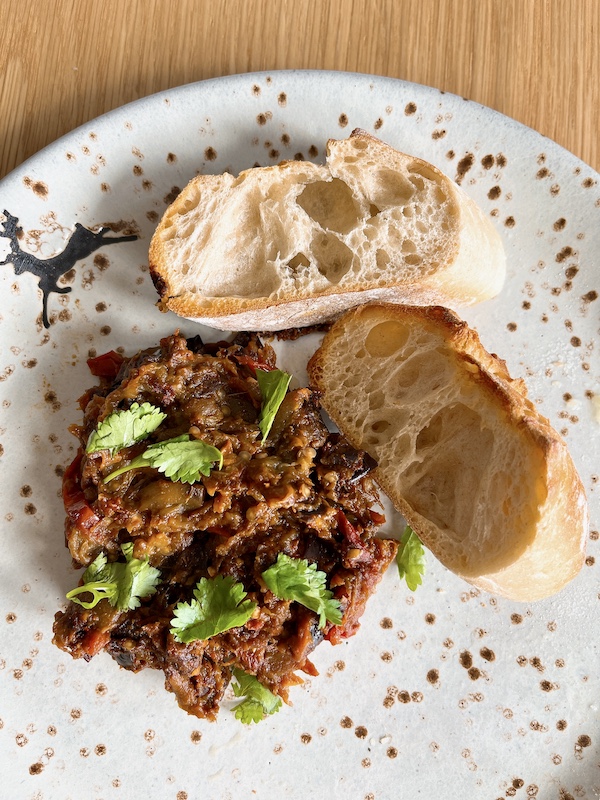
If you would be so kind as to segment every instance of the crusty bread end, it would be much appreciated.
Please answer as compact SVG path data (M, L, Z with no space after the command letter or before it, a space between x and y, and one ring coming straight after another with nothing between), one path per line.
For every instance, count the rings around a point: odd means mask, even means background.
M536 600L556 592L575 576L582 564L589 515L583 487L564 441L527 398L523 382L512 380L503 361L485 351L476 332L448 309L371 304L347 313L334 324L308 365L310 381L320 393L323 407L354 446L364 449L377 460L376 479L406 520L443 564L476 586L518 600Z
M326 166L292 160L272 167L248 169L239 175L199 175L190 182L167 209L152 238L149 255L150 271L160 296L159 308L221 329L272 330L309 325L331 319L351 307L374 300L425 305L435 304L468 305L493 297L501 290L505 275L505 258L501 240L493 225L466 193L432 164L397 151L363 131L354 131L348 139L328 141Z

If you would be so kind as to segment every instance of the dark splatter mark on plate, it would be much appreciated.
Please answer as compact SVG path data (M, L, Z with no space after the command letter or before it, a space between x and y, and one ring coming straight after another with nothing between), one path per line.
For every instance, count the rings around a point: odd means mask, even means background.
M20 242L23 232L17 217L4 210L5 221L0 224L4 233L4 237L8 238L10 245L9 253L0 261L0 265L12 264L16 276L28 272L39 279L39 286L42 292L42 319L45 329L51 325L48 316L48 300L51 293L65 294L71 291L71 287L58 285L57 280L75 266L77 262L87 257L96 250L106 245L136 240L138 235L111 237L105 235L112 229L108 224L95 229L86 227L77 223L63 250L55 256L43 259L21 249Z

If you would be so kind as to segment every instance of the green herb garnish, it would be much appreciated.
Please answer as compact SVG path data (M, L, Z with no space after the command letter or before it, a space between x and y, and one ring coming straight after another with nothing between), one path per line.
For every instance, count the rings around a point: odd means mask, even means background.
M104 478L105 483L130 470L143 467L152 467L156 468L172 480L191 484L197 482L201 475L209 476L214 463L218 463L218 468L222 468L223 456L220 450L200 440L192 439L187 433L177 437L152 444L129 464L114 471Z
M340 601L333 599L333 593L326 588L326 573L318 570L316 564L310 564L306 559L296 559L280 553L275 564L262 573L262 577L270 591L280 599L296 601L313 611L319 615L319 628L325 627L326 621L336 624L340 624L342 620Z
M95 607L100 600L107 599L112 606L124 610L137 608L140 604L140 599L154 594L161 572L149 564L147 559L143 560L133 558L133 543L129 542L120 547L127 561L108 563L106 555L101 552L83 574L83 585L69 592L67 598L87 609ZM79 600L78 595L87 593L92 595L92 601Z
M128 410L114 411L100 423L97 428L90 436L86 448L86 453L92 453L102 450L108 450L113 454L120 449L130 446L142 440L157 429L167 416L157 407L147 402L140 405L135 401Z
M405 579L408 587L411 591L415 591L418 586L422 584L422 577L425 572L425 550L420 540L411 527L407 525L400 541L400 546L396 558L400 579Z
M177 641L186 643L196 640L204 640L235 627L244 625L252 615L257 606L256 602L246 599L246 592L243 585L229 576L218 575L211 579L203 578L197 583L192 601L178 603L174 611L174 617L171 621L171 632Z
M273 714L280 710L282 703L281 698L275 695L258 681L257 678L237 668L233 668L233 675L236 682L232 683L233 692L236 697L244 697L245 699L232 708L236 718L244 724L260 722L265 716Z
M259 419L259 427L262 434L262 443L264 443L271 428L277 412L284 398L291 380L291 375L279 370L266 371L257 369L256 376L262 396L262 404Z

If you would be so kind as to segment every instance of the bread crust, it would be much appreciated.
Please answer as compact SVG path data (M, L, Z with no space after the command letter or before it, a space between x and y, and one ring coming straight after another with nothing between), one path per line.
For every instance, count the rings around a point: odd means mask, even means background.
M517 600L533 601L555 593L574 577L582 566L588 525L588 512L584 489L564 441L527 397L523 382L511 378L504 362L484 349L477 333L448 309L371 304L347 313L335 323L308 364L310 383L319 391L323 407L354 446L364 449L379 462L374 477L411 526L442 563L469 582L485 590ZM379 370L398 375L401 382L410 359L411 335L418 341L429 359L439 358L446 381L434 392L424 377L420 403L429 409L421 414L409 397L412 417L392 435L382 434L370 443L368 424L377 390L375 382ZM468 429L470 435L464 440L468 453L452 453L452 441L440 439L441 447L409 454L413 460L398 458L400 437L409 433L415 441L428 436L438 420L452 420L456 440ZM433 498L445 492L451 507L455 495L460 508L439 510L434 503L424 503L407 478L420 457L426 465L426 455L432 461L448 459L456 471L424 473L422 480ZM397 325L398 336L408 334L407 342L388 342L386 355L360 355L366 345L376 349L376 328L392 338L393 328L377 328L387 324ZM394 377L384 386L385 401L376 420L388 420L406 413L406 407L394 403ZM452 520L466 518L465 502L477 507L468 526L454 531ZM344 385L343 371L354 370L362 357L365 371ZM463 494L463 474L473 466L476 476ZM470 437L481 439L479 450L468 451ZM512 461L503 462L503 448L510 452ZM419 396L418 374L414 396ZM507 491L498 491L504 482Z
M274 330L315 324L334 318L349 308L372 301L430 305L434 304L469 305L493 297L501 290L505 275L505 258L501 239L492 224L473 201L438 168L418 158L401 153L363 131L355 130L347 140L327 142L327 165L286 161L274 166L247 170L237 175L199 175L191 181L166 211L153 236L149 252L150 272L160 297L158 308L221 329Z

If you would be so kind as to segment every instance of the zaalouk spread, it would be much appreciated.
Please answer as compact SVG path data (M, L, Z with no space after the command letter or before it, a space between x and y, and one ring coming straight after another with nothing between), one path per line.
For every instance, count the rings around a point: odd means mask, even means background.
M159 346L126 359L114 352L89 360L90 370L100 381L80 399L84 422L71 428L81 443L77 455L63 477L63 495L66 512L66 542L75 566L92 569L91 593L101 578L109 589L97 602L80 604L75 597L54 621L54 643L74 657L88 660L104 649L124 668L136 672L147 667L160 669L183 710L213 720L233 674L248 676L286 702L289 687L302 682L296 671L316 675L308 656L324 638L334 645L355 633L366 602L396 553L396 543L375 535L384 518L375 509L379 496L369 473L375 465L365 453L354 450L339 434L329 433L321 418L317 396L307 387L284 392L266 436L260 426L266 400L257 377L275 371L275 351L253 334L240 334L231 342L203 343L198 336L188 340L177 333L162 340ZM173 623L181 607L180 619L203 611L199 587L214 587L216 578L227 578L219 587L236 586L248 609L243 621L209 635L192 620L184 637ZM192 480L170 476L145 454L181 440L205 445L213 460ZM159 424L140 438L134 433L122 445L89 450L90 439L108 419L125 420L121 412L153 408ZM324 617L301 592L290 596L267 581L267 574L283 557L317 583L337 612ZM127 575L124 554L132 565L152 567L153 586L129 604L108 596L117 579L105 570L118 567ZM130 572L129 595L136 590Z

